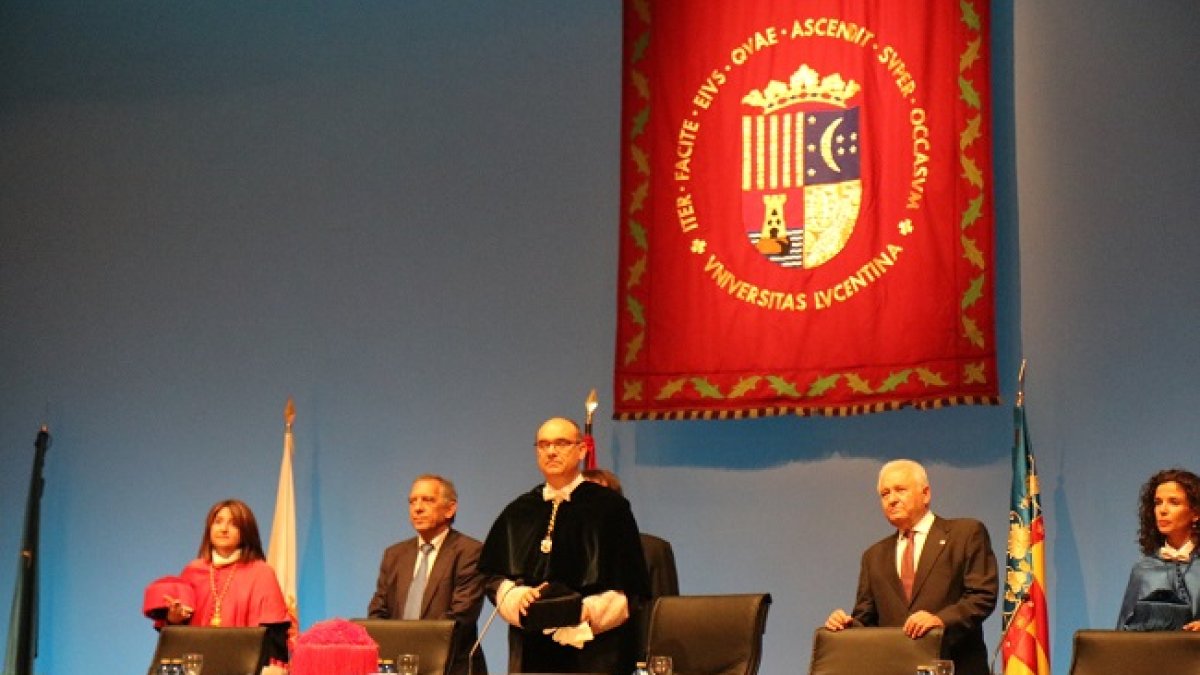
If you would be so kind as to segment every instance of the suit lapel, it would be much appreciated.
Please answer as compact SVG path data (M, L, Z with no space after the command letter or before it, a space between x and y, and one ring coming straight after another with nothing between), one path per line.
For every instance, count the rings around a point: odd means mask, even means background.
M419 543L419 537L406 543L398 556L394 571L396 577L396 596L394 600L394 614L392 618L400 618L404 609L408 591L412 583Z
M880 554L882 558L880 562L881 568L890 571L885 576L888 582L888 587L893 593L899 605L903 607L907 605L897 566L896 550L900 533L896 532L886 540L886 545L881 547Z
M429 572L422 605L422 617L426 616L437 588L447 576L453 564L453 544L456 533L453 530L449 531L438 552L433 565Z
M915 573L913 588L913 598L916 598L936 563L949 545L949 530L944 520L936 516L925 541Z

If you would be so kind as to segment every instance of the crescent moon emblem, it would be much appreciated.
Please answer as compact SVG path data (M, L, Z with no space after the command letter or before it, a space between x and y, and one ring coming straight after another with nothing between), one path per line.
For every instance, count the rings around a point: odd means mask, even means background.
M832 170L839 173L841 172L840 166L837 164L832 151L833 137L837 129L843 121L843 118L838 118L835 122L829 125L826 130L822 133L820 143L821 156L826 165Z

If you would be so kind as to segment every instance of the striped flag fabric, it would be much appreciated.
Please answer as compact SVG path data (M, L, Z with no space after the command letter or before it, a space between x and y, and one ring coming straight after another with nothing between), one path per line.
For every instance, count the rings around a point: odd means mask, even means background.
M285 407L285 425L283 451L273 521L267 555L267 562L275 572L285 599L292 623L289 632L289 645L293 643L298 633L299 624L297 594L296 527L293 470L294 439L292 428L295 415L294 401L290 397Z
M1001 650L1004 675L1051 675L1045 565L1045 529L1039 483L1025 415L1023 384L1017 395L1014 411L1014 440L1012 460L1012 481L1004 599L1003 632ZM1024 363L1019 380L1023 383Z

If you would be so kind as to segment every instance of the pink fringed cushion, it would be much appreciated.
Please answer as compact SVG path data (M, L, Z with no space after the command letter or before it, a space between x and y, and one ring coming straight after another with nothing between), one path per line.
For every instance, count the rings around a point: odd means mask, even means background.
M290 658L290 675L365 675L376 672L378 657L378 647L363 627L346 620L336 618L316 623L298 637Z

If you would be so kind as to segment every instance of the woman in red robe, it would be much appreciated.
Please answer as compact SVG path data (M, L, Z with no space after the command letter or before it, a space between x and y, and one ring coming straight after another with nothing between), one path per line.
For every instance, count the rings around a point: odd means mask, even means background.
M156 621L156 628L166 624L183 624L197 626L267 626L270 639L272 660L287 661L287 639L290 617L275 573L266 562L256 521L252 511L245 503L235 499L227 499L213 505L209 511L197 557L186 566L179 576L159 579L146 588L144 613Z

